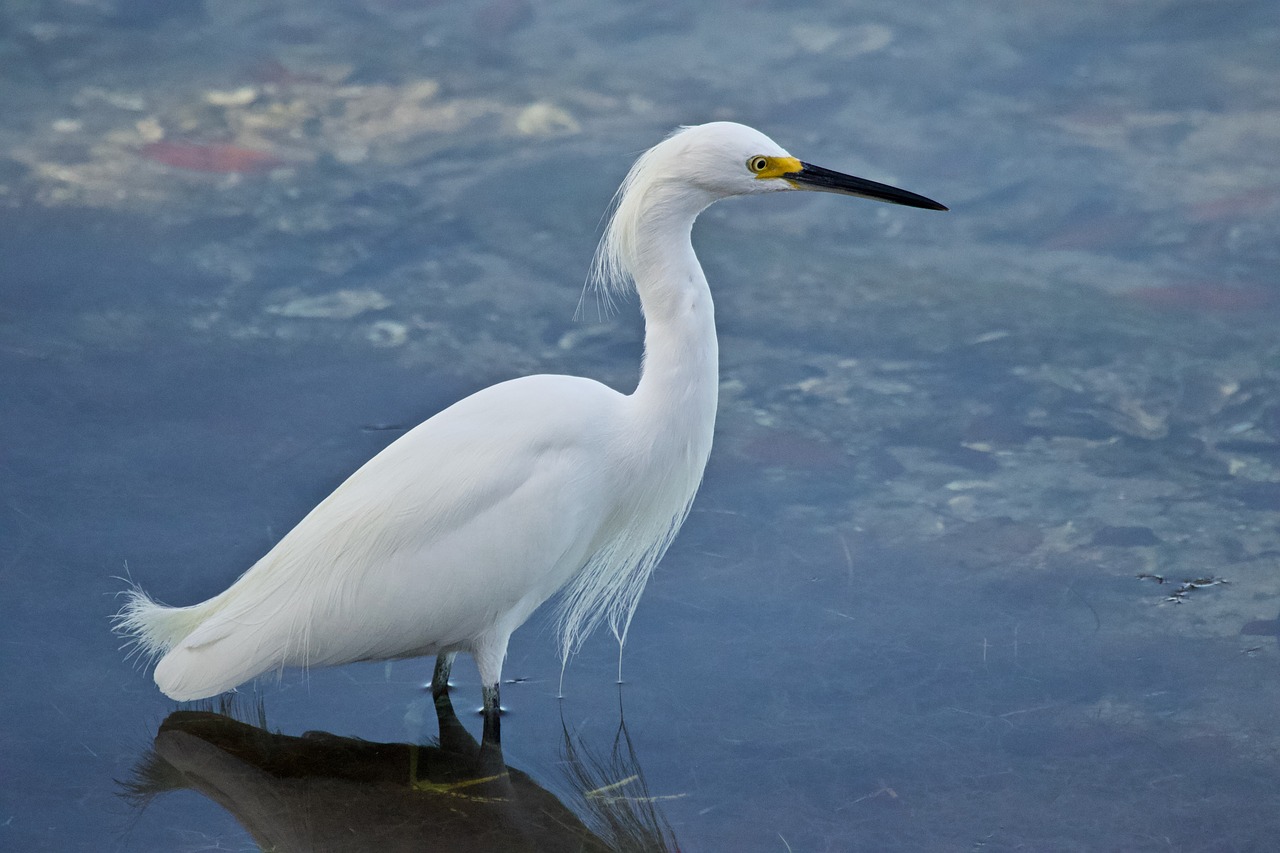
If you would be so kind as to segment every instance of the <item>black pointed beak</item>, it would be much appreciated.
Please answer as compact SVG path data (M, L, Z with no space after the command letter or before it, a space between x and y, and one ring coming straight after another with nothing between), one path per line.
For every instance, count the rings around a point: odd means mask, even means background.
M798 188L810 190L843 194L918 208L943 211L949 210L946 206L921 195L873 181L848 175L803 162L801 171L788 173L780 176Z

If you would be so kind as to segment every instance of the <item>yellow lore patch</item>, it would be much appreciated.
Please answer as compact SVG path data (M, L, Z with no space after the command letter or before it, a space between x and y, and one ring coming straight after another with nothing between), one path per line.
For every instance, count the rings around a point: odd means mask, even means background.
M756 156L748 159L747 165L757 179L765 179L780 178L790 174L799 173L802 169L802 163L795 157L778 157Z

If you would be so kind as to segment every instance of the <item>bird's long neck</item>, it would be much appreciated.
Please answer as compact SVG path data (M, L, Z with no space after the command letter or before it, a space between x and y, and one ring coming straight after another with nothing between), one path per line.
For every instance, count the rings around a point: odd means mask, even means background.
M710 449L718 396L718 350L711 293L690 241L694 218L713 199L688 192L678 199L666 198L652 205L636 229L632 270L645 319L644 361L640 380L633 398L654 436L701 476Z

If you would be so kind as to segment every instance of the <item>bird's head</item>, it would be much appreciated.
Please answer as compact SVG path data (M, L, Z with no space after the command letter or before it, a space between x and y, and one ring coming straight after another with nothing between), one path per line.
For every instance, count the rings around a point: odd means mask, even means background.
M926 209L947 210L945 206L923 196L887 185L812 165L795 158L771 139L755 129L733 122L715 122L681 129L650 151L645 158L652 158L647 171L651 180L685 184L706 192L717 198L794 190L810 190L843 194Z
M716 122L680 129L643 154L634 164L615 197L614 211L596 254L587 284L610 303L612 294L626 292L642 262L642 247L664 246L678 238L681 229L686 239L694 218L705 206L727 197L793 190L809 190L837 193L926 209L947 210L945 206L918 194L808 164L796 158L757 130L733 122Z

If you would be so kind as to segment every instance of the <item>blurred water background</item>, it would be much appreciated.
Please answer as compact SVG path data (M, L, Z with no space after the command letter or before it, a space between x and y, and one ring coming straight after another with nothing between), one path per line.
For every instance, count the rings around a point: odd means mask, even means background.
M694 236L717 301L724 378L716 448L695 510L641 602L617 688L613 640L596 636L561 678L548 619L541 613L513 637L504 686L506 760L530 781L526 801L588 826L602 849L625 847L590 816L603 788L647 814L653 844L686 851L1271 850L1280 831L1280 388L1280 17L1266 0L994 0L986 3L585 0L283 0L26 0L0 11L0 715L0 847L14 851L388 850L388 839L327 830L322 799L280 794L280 779L339 777L364 748L332 737L414 745L435 735L424 660L291 673L241 691L236 712L278 733L245 755L292 754L304 731L336 749L277 770L183 771L194 745L156 732L174 708L108 631L124 576L171 604L194 603L222 589L354 468L413 424L480 386L529 372L578 372L629 390L639 370L639 312L573 320L603 211L634 156L677 125L727 118L756 126L803 159L926 194L952 206L944 215L811 195L720 204L702 218ZM370 824L394 825L393 800L353 770ZM461 721L478 733L479 686L469 662L458 664ZM467 849L433 837L434 817L421 822L419 849Z

